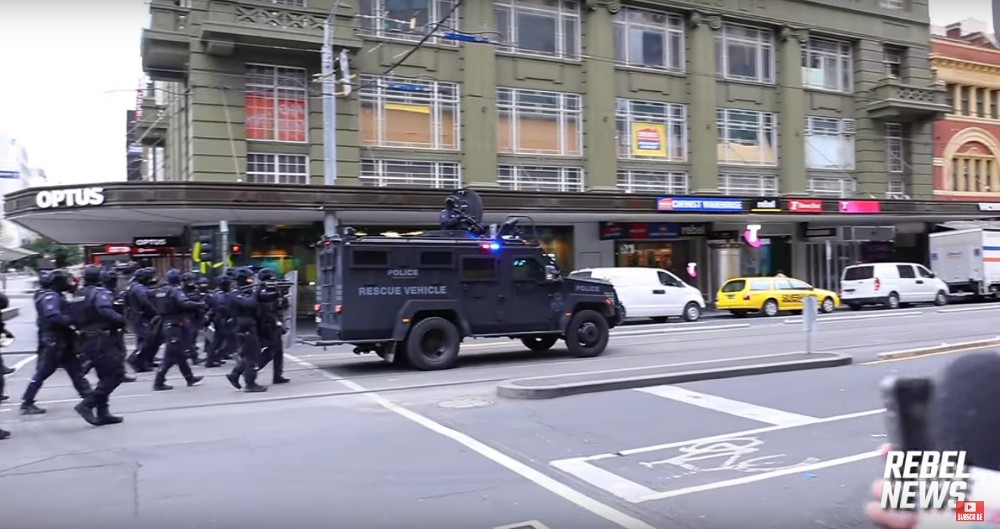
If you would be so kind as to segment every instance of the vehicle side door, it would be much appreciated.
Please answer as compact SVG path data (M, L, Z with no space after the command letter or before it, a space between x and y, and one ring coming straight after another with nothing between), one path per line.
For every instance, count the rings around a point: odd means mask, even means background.
M632 268L622 268L611 271L604 271L594 275L611 282L616 291L617 296L624 307L629 318L641 318L657 316L660 310L659 305L665 295L653 293L658 290L665 290L655 280L641 274L643 270Z
M661 270L657 270L656 275L658 284L657 287L664 292L662 301L665 312L661 315L666 316L676 316L680 315L684 305L685 297L687 291L683 282L668 272Z
M518 331L537 331L553 329L559 320L560 310L554 310L553 297L561 288L560 283L546 281L545 265L537 253L510 251L504 265L509 273L511 294L505 312L506 321L515 325Z
M817 296L817 303L822 303L823 299L819 297L819 294L813 286L803 281L789 278L789 281L794 291L802 295L802 300L807 296ZM803 310L804 308L804 302L800 300Z
M801 310L803 307L803 299L805 293L794 288L792 282L786 278L777 278L774 280L776 295L778 296L779 306L782 310Z
M504 326L505 314L514 309L509 302L510 292L506 289L502 289L503 284L499 257L495 255L462 255L459 259L459 281L461 288L460 299L462 314L471 328L472 334L487 334L500 331Z
M775 290L774 280L770 279L762 279L753 279L749 280L748 293L746 294L750 299L746 302L752 307L761 309L768 298L779 296Z
M913 266L917 273L917 284L920 289L922 296L922 301L930 302L934 301L940 288L939 281L933 273L922 265L916 264Z
M922 286L912 265L908 264L899 264L895 266L898 272L899 277L896 281L898 286L898 291L900 302L908 303L925 301Z

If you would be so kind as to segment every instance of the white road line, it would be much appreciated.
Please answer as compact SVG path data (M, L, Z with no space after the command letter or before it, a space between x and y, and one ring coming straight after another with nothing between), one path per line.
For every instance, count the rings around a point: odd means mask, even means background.
M936 311L939 313L957 313L961 312L984 311L991 311L1000 310L1000 306L976 306L972 307L950 308L944 309L940 309Z
M37 358L37 355L32 354L26 358L22 359L14 364L12 367L15 372L29 363L33 361Z
M894 312L882 314L849 316L825 317L818 318L817 321L821 323L827 323L848 322L862 320L871 320L885 318L919 317L925 314L929 314L929 312L923 312L919 311L911 312L901 311L903 312ZM793 324L802 323L803 319L799 317L784 320L783 323L788 324Z
M817 418L793 413L717 396L693 391L670 385L634 389L636 391L719 412L772 425L800 425L815 422Z
M536 520L532 520L523 522L496 527L493 529L523 529L527 528L540 529L549 529L546 525Z
M753 325L746 323L732 324L708 326L662 327L644 329L640 328L638 329L612 330L610 334L611 338L618 337L629 337L646 336L662 334L683 334L702 333L733 330L750 328ZM462 344L461 348L466 349L473 348L477 349L499 347L508 347L513 345L520 346L520 342L516 340L480 343L471 342Z
M748 484L784 476L796 474L842 465L882 456L883 451L881 449L796 467L769 472L728 480L657 493L639 498L633 503L638 503L677 497L695 493Z
M656 491L609 471L605 470L594 465L582 458L576 458L550 462L551 466L582 481L632 503L636 503L639 499L654 495Z
M627 529L656 529L652 525L590 497L510 456L483 443L463 433L445 426L395 403L374 392L361 394L387 410L415 423L431 431L456 442L545 489L582 508L614 524ZM349 390L366 393L367 389L353 381L330 374L309 363L286 353L286 357L304 367L318 371L324 377L340 384Z

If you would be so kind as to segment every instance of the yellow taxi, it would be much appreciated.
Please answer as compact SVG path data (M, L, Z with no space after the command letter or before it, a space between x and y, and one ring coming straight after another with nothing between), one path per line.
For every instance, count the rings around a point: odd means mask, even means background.
M804 298L809 295L817 297L817 307L820 313L830 313L840 306L841 301L838 295L831 291L815 288L799 279L780 277L747 277L730 279L719 289L716 300L716 309L728 311L739 318L745 316L750 312L759 312L766 316L774 316L783 311L789 311L800 314L804 307Z

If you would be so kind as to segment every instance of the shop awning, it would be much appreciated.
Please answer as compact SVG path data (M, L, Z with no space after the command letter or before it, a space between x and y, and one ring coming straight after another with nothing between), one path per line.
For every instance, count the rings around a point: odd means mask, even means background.
M0 247L0 262L9 262L37 255L39 254L22 248L14 248Z

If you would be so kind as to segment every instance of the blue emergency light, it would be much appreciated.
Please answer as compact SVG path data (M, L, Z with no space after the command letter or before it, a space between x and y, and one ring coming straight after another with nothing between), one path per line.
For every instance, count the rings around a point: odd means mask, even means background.
M495 252L500 251L500 244L496 242L490 243L482 243L481 247L484 251Z

